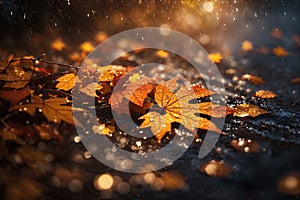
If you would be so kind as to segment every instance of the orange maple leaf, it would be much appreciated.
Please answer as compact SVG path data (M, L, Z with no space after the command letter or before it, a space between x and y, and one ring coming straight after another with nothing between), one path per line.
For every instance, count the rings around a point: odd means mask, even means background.
M212 62L216 63L220 63L223 58L223 56L219 53L214 53L216 54L212 53L208 55L208 59Z
M212 104L211 102L206 102L195 104L190 103L190 100L198 97L203 95L194 91L192 87L185 86L178 87L176 80L172 78L172 80L166 82L162 82L155 87L154 97L156 102L158 106L157 110L164 110L164 114L161 114L161 112L156 112L153 108L147 113L138 119L144 119L143 123L139 126L142 128L150 127L152 132L160 143L161 140L167 132L171 132L171 123L176 122L181 123L184 127L193 132L197 128L207 130L211 130L220 133L222 132L209 120L205 118L195 115L195 113L205 114L214 117L221 117L226 116L226 107ZM219 112L216 112L212 109L216 107L220 107ZM225 111L222 114L221 110Z

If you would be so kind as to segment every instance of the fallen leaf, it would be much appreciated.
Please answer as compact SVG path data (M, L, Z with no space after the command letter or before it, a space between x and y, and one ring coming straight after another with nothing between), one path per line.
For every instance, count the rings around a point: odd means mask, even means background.
M285 56L289 55L289 51L288 53L283 47L279 46L272 49L274 50L272 51L274 55L276 55L278 57L287 57Z
M260 90L256 92L255 95L256 97L265 98L275 98L277 96L274 92L265 90Z
M176 79L171 80L166 82L162 82L155 87L155 91L154 96L157 104L156 113L155 110L152 106L152 110L138 119L144 119L143 123L139 126L142 128L150 127L152 132L160 143L161 140L167 132L171 132L171 123L176 122L181 123L184 127L193 132L195 128L198 128L206 130L211 130L220 133L222 132L209 120L205 118L194 115L196 114L194 113L211 114L215 117L219 117L221 113L212 112L208 112L208 109L213 107L213 105L204 103L202 104L190 104L189 101L196 97L194 90L185 86L180 87L175 93L177 86Z
M259 85L265 84L265 81L260 77L253 75L249 74L245 74L240 78L243 80L249 80L252 84Z
M257 105L247 104L242 104L232 108L234 109L233 116L241 117L245 117L249 116L252 117L256 117L262 114L266 114L269 113L269 112L256 106Z
M62 90L68 91L68 90L72 89L75 85L76 79L76 75L73 73L68 73L70 74L66 74L56 79L57 82L58 80L58 84L56 86L57 89Z
M0 76L0 80L5 81L5 83L3 87L8 88L12 88L17 89L25 87L25 85L29 82L31 78L31 74L29 72L25 72L22 68L14 66L11 66L6 69L6 73L1 73Z
M51 44L51 49L54 50L58 51L62 51L66 46L62 39L60 38L58 38L54 40Z
M220 63L223 58L220 53L214 53L216 54L212 53L208 55L208 59L212 62L216 63Z
M63 137L59 134L58 130L52 127L48 124L42 123L44 124L34 126L34 127L37 131L39 135L41 140L50 140L52 139L63 140Z
M205 173L210 176L215 177L224 177L231 173L232 170L231 167L230 167L222 161L210 160L212 161L210 161L206 163L201 167L201 171Z
M294 78L289 82L294 83L300 83L300 77L296 77L298 78Z
M7 141L13 141L19 144L24 144L24 141L19 137L18 136L19 133L13 128L5 128L0 131L0 135L2 138L2 140Z
M98 79L99 82L103 81L106 82L110 82L114 81L115 77L121 76L127 72L128 72L128 69L122 66L114 65L109 65L107 66L102 66L97 68L97 70L100 74L99 78Z
M242 47L243 51L247 51L246 52L254 50L253 49L253 45L251 41L246 40L242 43Z
M25 86L24 88L16 90L1 91L0 94L0 98L8 100L14 105L18 103L19 101L23 99L27 96L33 94L34 91L30 89L30 87L29 86Z
M47 119L47 120L52 122L59 123L62 121L66 121L65 122L70 124L74 124L74 121L71 106L68 106L62 105L67 103L65 98L54 98L48 99L44 101L38 96L34 95L31 99L30 103L29 103L18 105L13 106L11 110L18 110L28 112L32 117L37 109L39 109Z

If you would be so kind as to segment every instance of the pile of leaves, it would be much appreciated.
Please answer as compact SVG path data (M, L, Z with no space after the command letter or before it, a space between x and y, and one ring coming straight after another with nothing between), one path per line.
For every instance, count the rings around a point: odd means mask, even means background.
M36 63L43 62L40 58L29 57L17 58L11 57L5 64L0 76L2 83L2 89L0 97L5 100L2 104L6 110L5 114L1 120L3 127L1 131L1 136L3 140L9 140L20 141L25 137L14 132L14 129L4 121L21 112L28 113L32 119L36 118L42 115L50 123L58 124L63 123L74 124L71 105L72 99L71 91L77 81L81 92L89 96L94 96L99 106L105 103L109 106L114 104L114 112L118 115L127 114L124 110L126 105L126 101L129 101L130 116L139 125L139 129L149 128L160 143L166 134L172 131L172 124L181 124L192 133L198 129L209 130L222 134L222 127L218 127L210 121L210 117L220 118L230 114L239 117L249 116L254 117L268 112L254 105L244 104L233 107L215 104L209 101L202 100L205 98L217 92L206 90L201 83L192 85L182 84L178 78L174 78L167 80L154 81L154 79L139 73L131 73L132 67L126 67L114 65L104 66L99 66L96 71L100 73L100 77L95 77L95 83L85 85L77 79L76 70L72 73L66 72L59 73L59 76L49 74L43 65L36 66ZM99 126L102 127L99 133L111 135L117 128L113 117L104 120L100 120ZM57 132L47 136L43 135L38 131L39 137L43 138L54 139L61 138ZM123 87L115 89L114 88L118 81L122 81ZM43 82L38 80L43 76ZM196 103L192 99L199 99ZM133 86L137 89L132 92Z

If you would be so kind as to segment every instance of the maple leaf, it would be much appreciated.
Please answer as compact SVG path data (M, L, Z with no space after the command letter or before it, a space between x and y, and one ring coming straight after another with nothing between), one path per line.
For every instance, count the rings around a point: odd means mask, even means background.
M214 105L206 102L198 104L193 104L189 103L190 100L197 97L202 96L199 92L194 91L192 87L182 86L175 92L177 88L177 84L175 79L166 82L162 82L155 87L154 97L157 104L157 110L164 111L164 115L159 112L153 111L153 108L147 113L138 119L144 119L143 123L139 126L142 128L150 127L152 132L160 143L161 140L167 132L171 132L171 123L176 122L181 123L184 127L193 132L195 128L210 130L220 133L222 132L209 120L205 118L195 115L195 113L207 114L213 117L218 117L225 116L226 112L222 114L220 113L222 112L208 111L214 107Z
M12 128L8 129L9 128L5 128L0 131L0 136L1 136L3 140L7 141L7 140L11 141L15 141L15 142L20 144L24 144L24 141L17 136L17 134L18 134L16 130Z
M11 110L15 110L17 109L20 111L24 111L28 113L32 116L33 116L37 108L38 109L39 109L47 119L47 120L52 122L59 123L62 121L66 121L65 122L70 124L74 124L74 121L71 107L63 105L67 103L65 98L54 98L48 99L44 101L41 97L35 95L31 97L31 99L30 103L28 103L20 105L16 105L11 108Z
M58 80L58 84L56 86L59 90L63 90L67 91L71 89L75 86L76 79L76 75L73 73L68 73L70 74L66 74L56 79L57 82Z
M242 104L235 107L234 108L233 116L242 117L248 117L246 116L256 117L262 114L266 114L269 113L269 112L256 106L257 105L247 104Z
M13 105L18 103L19 101L23 99L27 96L33 94L34 91L30 89L30 87L29 86L25 86L24 88L16 90L1 91L0 94L0 98L1 98L5 99L10 100Z
M265 98L275 98L277 96L274 92L270 91L262 90L260 90L256 92L255 95L256 97Z
M7 68L6 73L7 74L1 73L0 76L0 80L5 81L5 83L3 87L17 89L25 87L26 84L30 81L31 75L30 73L26 72L21 68L16 66L12 67Z
M279 46L277 48L276 46L273 50L273 54L277 56L278 57L287 57L285 56L289 55L289 51L288 53L283 47Z
M153 81L153 79L148 77L140 76L138 81L134 79L134 82L132 82L133 78L130 77L135 76L135 74L134 74L127 77L120 79L120 85L122 86L117 88L115 87L111 96L109 100L109 104L110 104L114 103L114 107L117 108L121 105L123 98L125 98L129 100L133 103L141 107L144 107L144 102L147 96L152 90L154 86L151 82Z
M214 53L216 54L212 53L208 55L208 59L212 62L216 63L220 63L223 58L220 53Z

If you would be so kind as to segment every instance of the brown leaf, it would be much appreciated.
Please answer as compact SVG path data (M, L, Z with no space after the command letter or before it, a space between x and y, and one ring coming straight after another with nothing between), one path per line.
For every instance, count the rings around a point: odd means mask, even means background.
M60 38L58 38L52 42L51 45L51 49L54 50L58 51L62 51L66 46L62 39Z
M210 161L206 163L201 167L201 171L205 173L210 176L215 177L224 177L228 175L232 171L231 167L230 167L222 161L210 160L212 161Z
M25 86L24 88L16 90L12 90L2 91L0 93L0 98L7 99L5 100L10 100L13 105L16 104L21 100L25 98L26 96L31 95L32 95L34 91L30 89L30 87L29 86Z
M31 75L30 73L26 72L21 68L16 66L11 66L6 69L6 73L5 74L3 73L0 74L0 80L5 81L5 83L3 87L8 88L12 88L17 89L22 88L30 81Z
M300 77L295 77L297 78L294 78L289 82L294 83L300 83Z
M256 97L265 98L275 98L277 96L274 92L265 90L260 90L256 92L255 95Z
M248 74L244 74L241 79L244 80L249 80L252 84L259 85L265 84L265 81L260 77L254 75Z
M256 106L257 105L247 104L242 104L235 107L234 108L233 116L242 117L248 117L246 116L256 117L262 114L266 114L269 113L269 112Z

